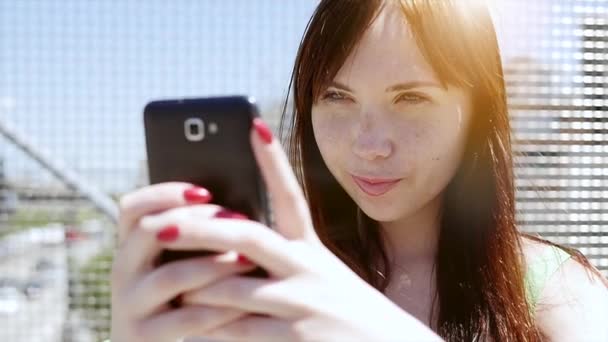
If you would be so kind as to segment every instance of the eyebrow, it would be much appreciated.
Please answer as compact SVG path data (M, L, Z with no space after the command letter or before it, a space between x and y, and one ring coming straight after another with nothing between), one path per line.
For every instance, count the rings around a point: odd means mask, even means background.
M438 83L430 81L411 81L409 82L399 83L386 88L385 92L390 92L407 90L419 87L430 87L443 88L443 86ZM333 81L328 85L330 86L344 90L350 92L354 92L349 87L339 82Z

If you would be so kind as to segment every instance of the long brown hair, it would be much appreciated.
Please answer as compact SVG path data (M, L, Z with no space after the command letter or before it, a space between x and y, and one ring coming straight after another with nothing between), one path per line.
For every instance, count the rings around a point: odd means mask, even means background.
M495 341L539 341L542 337L535 324L525 295L523 254L515 219L514 180L509 120L501 60L494 27L487 9L471 1L459 0L394 0L399 4L423 54L443 83L469 89L473 95L473 113L464 155L458 171L445 190L441 216L441 228L435 264L438 299L437 332L448 341L469 341L489 339ZM364 279L382 292L388 285L391 269L377 222L363 214L330 173L322 159L313 134L311 119L311 107L335 76L386 1L380 0L322 0L308 24L297 55L290 86L293 90L293 111L288 113L286 100L281 126L281 135L285 137L289 156L309 202L315 228L323 243ZM577 259L585 258L578 252Z

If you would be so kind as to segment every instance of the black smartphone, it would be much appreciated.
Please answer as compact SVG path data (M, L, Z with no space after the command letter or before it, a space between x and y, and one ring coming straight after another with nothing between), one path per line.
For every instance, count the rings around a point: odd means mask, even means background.
M249 137L253 119L260 115L255 102L252 98L244 96L220 97L166 100L149 102L144 109L144 120L149 180L151 184L172 181L184 181L201 186L209 190L213 198L211 202L246 215L251 219L269 225L269 207L264 184L251 147ZM203 256L216 253L209 251L175 251L163 250L156 261L158 265L176 260L197 256ZM263 269L259 268L246 275L263 277L268 275Z

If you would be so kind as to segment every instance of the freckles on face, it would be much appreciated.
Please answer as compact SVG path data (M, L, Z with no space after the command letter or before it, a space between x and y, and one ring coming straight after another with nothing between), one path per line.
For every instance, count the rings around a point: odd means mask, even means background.
M436 97L437 103L424 108L420 107L416 114L403 116L386 109L368 118L362 118L360 111L354 110L350 113L343 113L328 106L318 105L313 108L312 116L314 133L322 157L331 173L362 210L369 216L379 221L391 221L413 214L427 203L439 195L449 182L458 168L464 149L470 112L466 94L460 89L448 89L445 94ZM402 178L398 186L381 196L371 197L361 191L351 178L353 173L390 178ZM392 146L391 153L374 159L362 158L359 150L380 150L379 146L386 142ZM376 120L366 129L361 129L363 120Z
M424 205L439 195L449 182L459 165L466 139L468 123L471 115L469 93L463 89L442 85L433 69L423 56L401 13L387 6L361 39L356 48L318 99L314 101L311 114L314 135L322 157L333 176L366 214L379 221L389 221L412 215ZM383 179L398 179L397 184L384 194L372 196L361 188L353 175Z
M322 157L328 169L340 183L344 186L341 182L340 171L347 162L347 156L352 153L349 142L351 141L350 137L351 127L357 124L351 115L351 117L343 115L331 111L326 108L320 108L316 105L312 110L311 116L314 136Z
M347 124L347 120L338 118L334 115L326 115L329 113L325 113L322 115L315 115L313 110L312 118L315 137L317 142L325 146L328 145L334 145L341 141L348 130L345 126Z

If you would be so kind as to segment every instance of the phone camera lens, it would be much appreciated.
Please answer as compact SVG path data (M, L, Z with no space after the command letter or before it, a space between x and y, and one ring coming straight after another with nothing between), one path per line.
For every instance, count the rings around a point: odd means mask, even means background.
M190 128L190 134L194 136L199 134L199 126L195 124L191 124L189 130Z
M205 126L203 120L199 118L190 118L185 121L184 128L184 133L187 140L190 141L195 142L203 140L205 135Z

